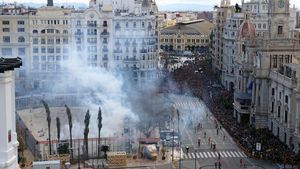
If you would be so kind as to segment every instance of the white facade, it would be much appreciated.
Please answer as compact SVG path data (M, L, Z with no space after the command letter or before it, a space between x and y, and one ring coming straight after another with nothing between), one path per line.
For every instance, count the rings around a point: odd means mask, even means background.
M16 126L15 103L15 82L14 71L5 71L4 73L0 73L0 117L1 115L0 124L0 168L5 169L15 169L19 168L18 161L18 154L17 150L19 144L17 140Z
M56 77L58 73L63 72L61 64L68 61L74 57L81 60L91 67L99 67L127 69L133 72L133 78L139 85L146 81L150 81L156 78L155 70L157 70L158 56L158 46L157 8L155 2L149 0L131 1L102 0L104 1L90 0L90 7L84 10L67 9L58 7L49 6L40 8L15 15L9 13L0 15L1 20L0 27L0 46L2 57L13 57L20 56L24 61L24 70L21 75L27 80L25 88L40 89L50 80Z

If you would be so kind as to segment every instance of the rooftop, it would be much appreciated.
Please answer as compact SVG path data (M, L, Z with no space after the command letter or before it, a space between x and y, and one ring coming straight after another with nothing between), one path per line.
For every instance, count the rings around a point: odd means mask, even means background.
M179 23L173 26L169 27L166 28L161 31L161 34L175 34L179 32L180 32L183 34L210 34L211 31L213 27L213 25L211 22L201 19L203 20L198 20L187 22L185 22Z
M5 71L14 70L16 68L18 68L23 65L22 64L21 58L0 58L0 73L4 73Z

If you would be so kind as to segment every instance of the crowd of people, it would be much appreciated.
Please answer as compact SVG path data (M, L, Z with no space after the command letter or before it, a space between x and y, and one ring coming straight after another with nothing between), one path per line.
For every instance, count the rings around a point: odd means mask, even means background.
M299 163L300 160L299 155L294 154L292 150L284 144L276 137L272 135L268 129L256 129L246 124L239 124L233 116L233 107L224 104L224 101L233 103L233 94L220 87L212 87L214 86L219 86L213 84L218 84L218 77L212 72L210 60L200 60L176 70L171 74L173 79L176 83L179 93L191 92L195 96L204 101L214 115L241 148L251 157L269 160L274 162L294 164ZM256 143L261 143L261 151L256 151Z

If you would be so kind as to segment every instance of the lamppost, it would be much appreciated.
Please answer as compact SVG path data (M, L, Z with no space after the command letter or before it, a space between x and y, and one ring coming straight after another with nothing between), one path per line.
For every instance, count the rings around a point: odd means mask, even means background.
M197 162L197 154L196 156L197 150L195 148L195 164L194 162L195 169L198 169L196 168Z

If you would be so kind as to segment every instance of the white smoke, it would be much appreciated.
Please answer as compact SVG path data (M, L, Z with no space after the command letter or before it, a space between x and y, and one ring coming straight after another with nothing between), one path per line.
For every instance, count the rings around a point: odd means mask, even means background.
M63 63L63 67L67 73L62 76L63 82L53 85L53 92L60 91L64 89L73 88L77 89L77 92L85 92L91 96L89 97L82 98L81 102L87 109L80 114L81 117L77 117L72 119L78 119L81 121L73 121L73 125L74 127L73 132L74 138L83 138L84 120L85 114L89 108L91 117L89 128L90 128L89 138L97 137L98 131L98 118L97 120L99 107L101 107L103 120L102 121L103 127L101 131L101 136L112 136L116 133L121 134L123 130L124 117L127 117L131 119L131 121L135 122L139 120L137 116L132 109L129 102L129 98L124 89L124 78L120 75L116 74L119 73L113 69L108 70L104 68L96 67L90 67L85 63L75 57L66 62ZM74 116L79 114L71 114ZM67 124L64 128L68 128Z

